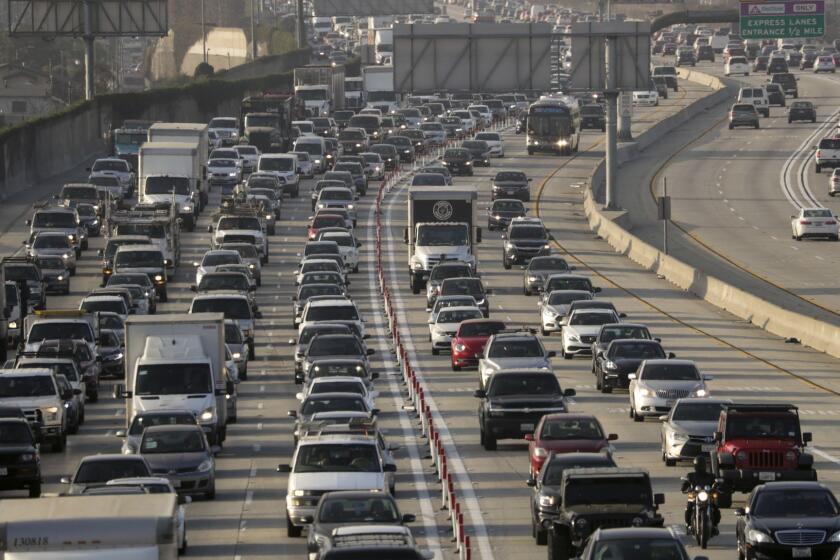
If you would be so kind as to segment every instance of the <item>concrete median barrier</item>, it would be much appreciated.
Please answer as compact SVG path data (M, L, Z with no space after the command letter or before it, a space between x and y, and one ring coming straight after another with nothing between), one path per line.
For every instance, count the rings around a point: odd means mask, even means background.
M602 189L605 178L605 162L602 161L594 172L591 183L584 196L584 211L591 229L617 251L647 269L660 275L676 286L779 337L798 339L802 344L836 357L840 357L840 327L813 318L807 315L791 311L736 287L719 278L705 273L687 263L668 255L629 232L623 225L629 221L629 217L623 212L606 212L596 198ZM732 98L734 86L714 76L694 70L680 69L680 77L713 88L715 92L698 100L674 115L663 120L640 135L635 143L619 145L619 163L627 161L655 142L661 140L676 127L712 107Z

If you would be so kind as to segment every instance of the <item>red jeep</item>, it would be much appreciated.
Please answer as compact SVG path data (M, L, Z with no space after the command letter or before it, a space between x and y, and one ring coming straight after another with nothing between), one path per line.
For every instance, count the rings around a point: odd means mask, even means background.
M810 432L801 433L797 406L785 404L729 404L723 406L719 420L718 430L715 434L717 449L712 455L713 468L716 476L724 479L723 488L728 493L732 491L749 492L756 486L768 481L817 481L817 474L813 467L813 456L805 452L805 447L812 437Z
M477 366L479 357L483 354L485 346L490 336L505 330L505 323L499 320L485 319L470 319L461 322L455 336L451 339L451 365L453 371L458 371L463 367Z
M531 477L536 478L546 460L551 453L562 454L579 452L594 453L611 450L610 442L618 439L617 434L605 434L599 420L591 414L555 413L546 415L542 417L533 434L526 435L524 439L529 441L529 460Z

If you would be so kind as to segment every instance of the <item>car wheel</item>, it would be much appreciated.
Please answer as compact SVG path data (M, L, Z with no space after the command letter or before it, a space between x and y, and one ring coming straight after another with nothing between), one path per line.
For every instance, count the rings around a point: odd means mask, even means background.
M633 415L633 420L636 422L643 422L645 418L643 417L645 416L636 414L634 408L630 408Z
M247 367L241 371L239 375L239 376L242 381L247 381L248 377L247 371Z
M667 455L664 459L665 465L668 467L672 467L676 466L676 459L668 458Z
M599 392L603 390L603 386L601 378L600 372L596 372L596 388Z
M817 164L816 166L815 164L815 170L817 174L820 174L821 172L821 166Z
M38 481L31 484L28 489L30 499L31 498L36 498L40 497L41 493L41 483L42 482Z
M541 546L545 546L547 544L548 536L547 530L541 527L532 520L532 525L533 529L532 532L535 539L537 545Z
M287 536L291 538L298 538L301 536L303 528L295 526L291 521L287 512Z
M760 126L758 122L756 122L754 126L755 129L759 129Z
M486 451L495 451L497 448L497 441L495 437L489 436L482 431L483 446Z
M436 355L435 356L439 355L439 349L433 347L432 350L432 355Z
M59 439L55 441L52 445L52 452L63 452L66 447L67 437L66 438L66 432L61 435Z
M357 264L353 267L352 271L355 273L358 273L359 271L359 265Z
M511 265L509 261L508 260L503 258L503 266L505 270L509 270L511 269Z
M573 354L565 352L564 348L563 350L561 350L562 357L567 360L572 360L574 356Z
M457 371L455 372L461 371L462 367L453 363L451 367L453 371Z
M733 130L734 126L731 124L729 124L728 128L730 129L728 130Z
M255 358L255 348L253 344L254 343L252 343L248 345L248 359L250 360L254 360Z
M532 293L527 287L523 287L523 293L525 296L529 296L533 294Z

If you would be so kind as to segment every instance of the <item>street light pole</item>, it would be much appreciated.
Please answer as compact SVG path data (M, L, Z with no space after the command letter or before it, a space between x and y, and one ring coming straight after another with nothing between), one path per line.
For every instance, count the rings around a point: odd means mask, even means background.
M251 39L251 61L256 60L257 56L257 41L255 29L255 0L250 0L250 17Z
M201 0L201 20L202 40L202 44L203 62L206 63L208 62L207 48L206 41L206 29L205 6L205 0Z

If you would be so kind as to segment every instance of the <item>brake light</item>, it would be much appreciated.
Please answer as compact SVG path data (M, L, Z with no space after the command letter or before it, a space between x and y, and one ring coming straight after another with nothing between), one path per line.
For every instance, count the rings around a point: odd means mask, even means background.
M821 150L817 150L816 153L816 157L819 158L821 157Z
M810 225L813 223L809 220L800 220L799 224L800 223L802 225Z
M835 225L836 223L836 221L832 220L828 220L823 223L826 225Z

